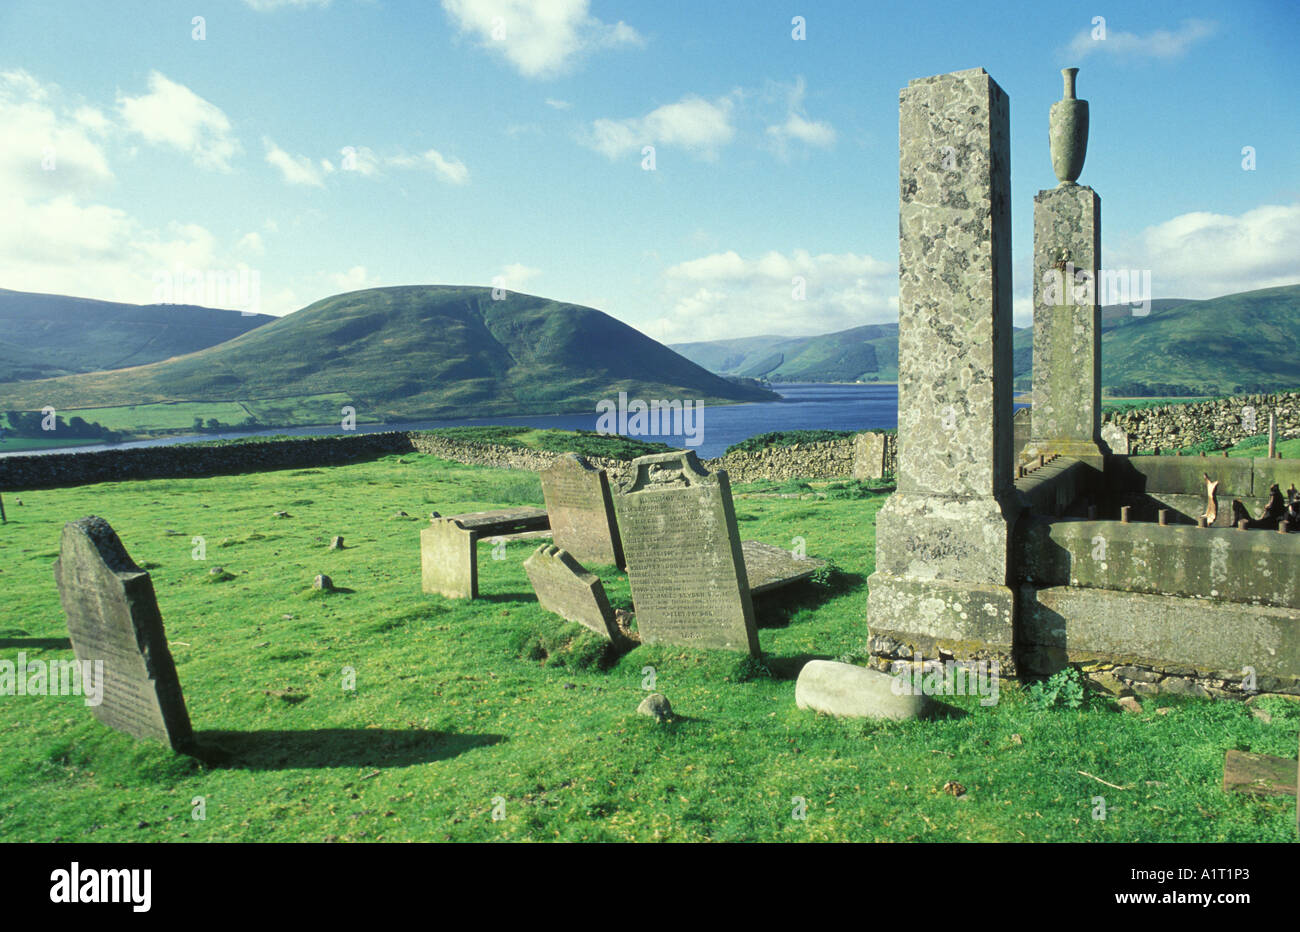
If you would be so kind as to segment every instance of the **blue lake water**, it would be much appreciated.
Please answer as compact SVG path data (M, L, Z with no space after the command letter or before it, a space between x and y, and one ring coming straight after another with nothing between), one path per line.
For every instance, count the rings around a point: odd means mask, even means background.
M862 430L896 428L898 394L896 385L786 384L774 387L782 396L779 401L702 407L698 432L700 443L691 447L702 459L721 455L728 446L757 434L778 430L809 429ZM496 424L544 428L596 430L598 416L595 411L589 414L518 417L467 418L356 426L356 433ZM98 445L70 448L83 451L158 446L200 439L204 440L273 435L313 436L343 433L338 425L319 427L286 428L251 431L225 431L194 436L179 436L109 445ZM641 439L663 442L675 447L687 446L685 434L681 433L641 435ZM31 453L65 452L51 449ZM4 445L0 443L0 455L4 455Z

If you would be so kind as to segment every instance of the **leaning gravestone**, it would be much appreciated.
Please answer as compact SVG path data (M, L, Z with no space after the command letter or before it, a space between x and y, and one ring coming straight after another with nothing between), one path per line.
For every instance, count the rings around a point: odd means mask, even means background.
M551 544L543 544L523 563L527 574L542 607L566 619L583 625L609 641L618 641L619 631L600 578L583 568L568 551Z
M102 518L92 516L64 525L59 558L53 566L74 653L82 668L102 661L102 701L92 709L98 721L138 738L162 739L181 751L192 745L191 726L150 577L132 561L112 527Z
M694 647L759 652L752 602L726 471L706 472L693 452L679 451L635 459L632 477L614 499L639 631L645 643L669 643Z
M569 452L539 473L547 512L555 545L566 550L583 564L623 565L623 555L606 470L592 468L584 457Z

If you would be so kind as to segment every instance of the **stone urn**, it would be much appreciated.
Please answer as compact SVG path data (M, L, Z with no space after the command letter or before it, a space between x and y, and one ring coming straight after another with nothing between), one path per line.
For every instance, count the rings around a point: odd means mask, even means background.
M1085 160L1089 125L1089 102L1075 98L1075 81L1079 68L1070 67L1062 69L1064 84L1063 98L1051 106L1049 124L1049 140L1053 168L1061 186L1076 184Z

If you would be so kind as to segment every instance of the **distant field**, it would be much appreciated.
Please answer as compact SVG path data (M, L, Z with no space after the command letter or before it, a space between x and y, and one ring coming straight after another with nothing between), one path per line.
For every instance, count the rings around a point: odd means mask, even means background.
M1222 396L1203 395L1199 396L1136 397L1112 397L1103 398L1102 402L1103 410L1118 411L1134 410L1165 405L1192 403L1214 399Z
M133 435L192 430L196 418L206 421L215 418L224 427L254 426L258 424L272 427L305 424L325 424L342 420L341 408L350 403L347 393L338 392L309 396L239 401L166 402L138 405L69 409L58 412L66 417L79 416L90 422L97 422L110 429ZM373 423L378 419L357 414L357 423Z

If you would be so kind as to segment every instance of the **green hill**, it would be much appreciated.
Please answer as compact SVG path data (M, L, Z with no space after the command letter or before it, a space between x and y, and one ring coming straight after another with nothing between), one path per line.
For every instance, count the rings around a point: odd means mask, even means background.
M1300 365L1296 364L1295 348L1300 345L1300 285L1289 285L1203 300L1155 299L1148 314L1134 317L1124 305L1102 308L1102 385L1112 395L1210 395L1295 388L1300 382ZM718 373L766 377L772 381L891 381L897 378L897 324L858 327L812 338L765 336L673 345L678 352ZM1016 389L1028 390L1032 374L1032 327L1016 329L1013 344Z
M136 305L65 296L22 292L0 289L0 383L141 365L189 353L229 340L275 319L264 314L251 314L187 305Z
M773 400L774 394L751 385L739 385L713 374L600 311L517 293L495 302L486 287L408 286L370 289L327 298L224 343L185 356L132 368L0 386L4 407L29 410L49 403L61 411L92 410L84 416L117 429L140 430L189 426L192 418L216 417L226 424L243 424L245 412L264 424L324 423L338 418L341 405L353 404L361 421L387 421L425 418L593 412L596 401L622 392L644 399L698 399L709 402ZM137 406L127 423L113 415L127 406Z
M897 377L897 323L863 326L813 337L763 336L716 341L674 344L669 347L712 371L722 374L768 379L773 382L818 381L829 382L874 381L894 381Z
M1117 395L1166 394L1229 394L1296 387L1300 382L1300 364L1297 360L1297 349L1300 345L1300 285L1288 285L1161 307L1156 302L1148 316L1136 318L1102 334L1103 385Z

